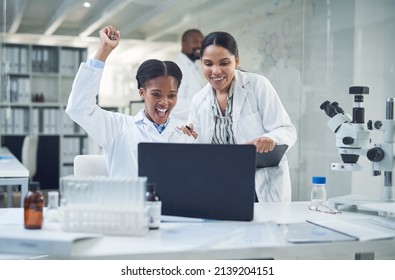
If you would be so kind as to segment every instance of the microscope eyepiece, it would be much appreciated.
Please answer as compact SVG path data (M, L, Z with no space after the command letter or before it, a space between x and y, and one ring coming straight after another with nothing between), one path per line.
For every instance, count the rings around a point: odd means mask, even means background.
M328 117L329 116L331 118L337 114L337 112L334 107L330 104L330 101L326 100L328 101L323 102L320 107L321 110L324 110Z
M336 102L332 102L331 105L337 112L343 114L345 113L343 109L339 106L339 103L335 101Z
M338 102L334 101L336 102L329 103L331 102L327 100L321 104L320 109L325 111L326 114L331 118L338 114L339 113L344 114L344 110L339 106Z

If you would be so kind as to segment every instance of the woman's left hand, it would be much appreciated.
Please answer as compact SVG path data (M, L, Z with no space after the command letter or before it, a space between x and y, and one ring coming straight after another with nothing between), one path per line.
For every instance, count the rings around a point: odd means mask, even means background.
M273 150L276 144L274 140L268 137L258 137L251 141L247 142L247 144L252 144L256 146L256 151L261 153L265 152L269 152Z
M177 127L177 128L185 134L189 136L191 136L195 138L196 140L198 136L199 135L195 132L197 131L194 131L194 127L192 123L191 124L183 126Z

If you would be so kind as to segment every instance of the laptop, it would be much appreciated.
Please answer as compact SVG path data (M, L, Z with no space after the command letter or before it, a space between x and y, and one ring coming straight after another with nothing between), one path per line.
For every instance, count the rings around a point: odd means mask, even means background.
M255 192L256 148L252 145L184 144L169 143L138 143L138 175L147 177L148 182L156 183L158 195L162 202L162 215L221 220L250 221L253 219Z
M284 144L278 145L276 145L272 151L265 153L261 153L257 152L256 155L256 167L258 168L262 168L278 166L288 147L288 145Z

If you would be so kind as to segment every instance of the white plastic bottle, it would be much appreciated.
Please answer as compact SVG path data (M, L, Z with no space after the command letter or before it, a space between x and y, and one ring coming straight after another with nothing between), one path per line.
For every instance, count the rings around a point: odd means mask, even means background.
M44 216L46 222L60 222L61 215L59 207L59 192L55 191L51 191L49 192L48 193L48 203L47 210Z
M326 203L326 177L314 176L313 178L312 176L312 181L311 200L314 203L318 205L325 205Z

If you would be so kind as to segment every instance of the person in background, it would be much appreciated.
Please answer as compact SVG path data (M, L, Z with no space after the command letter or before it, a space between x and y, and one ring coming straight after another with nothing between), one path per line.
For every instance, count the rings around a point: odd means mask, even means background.
M137 153L137 146L139 142L179 142L186 143L196 141L192 138L177 130L178 123L172 120L169 116L177 101L177 93L182 77L182 72L176 64L170 61L148 60L142 63L138 69L136 76L139 94L144 100L144 108L135 116L107 111L99 107L96 103L96 97L99 92L99 88L105 62L107 58L120 42L120 32L110 25L100 30L100 44L94 58L82 63L74 80L66 109L68 116L83 128L102 149L105 157L109 176L138 176Z
M290 148L296 141L297 137L296 130L270 81L265 76L238 70L240 59L236 42L231 34L224 32L214 32L207 35L202 42L201 51L201 61L203 74L209 83L199 92L192 99L188 121L188 126L180 127L185 134L193 136L201 143L228 144L255 144L257 152L268 152L274 149L276 144L287 144ZM287 158L284 156L279 166L274 167L257 169L255 179L256 194L259 201L270 202L291 201L291 189L290 176Z
M194 94L195 94L203 87L205 83L203 79L199 68L195 61L200 59L200 51L201 43L203 39L203 35L201 31L197 29L189 29L182 34L182 47L181 51L177 56L175 60L176 64L180 67L183 74L183 79L179 88L177 104L172 112L172 117L176 117L186 123L188 116L190 103Z

